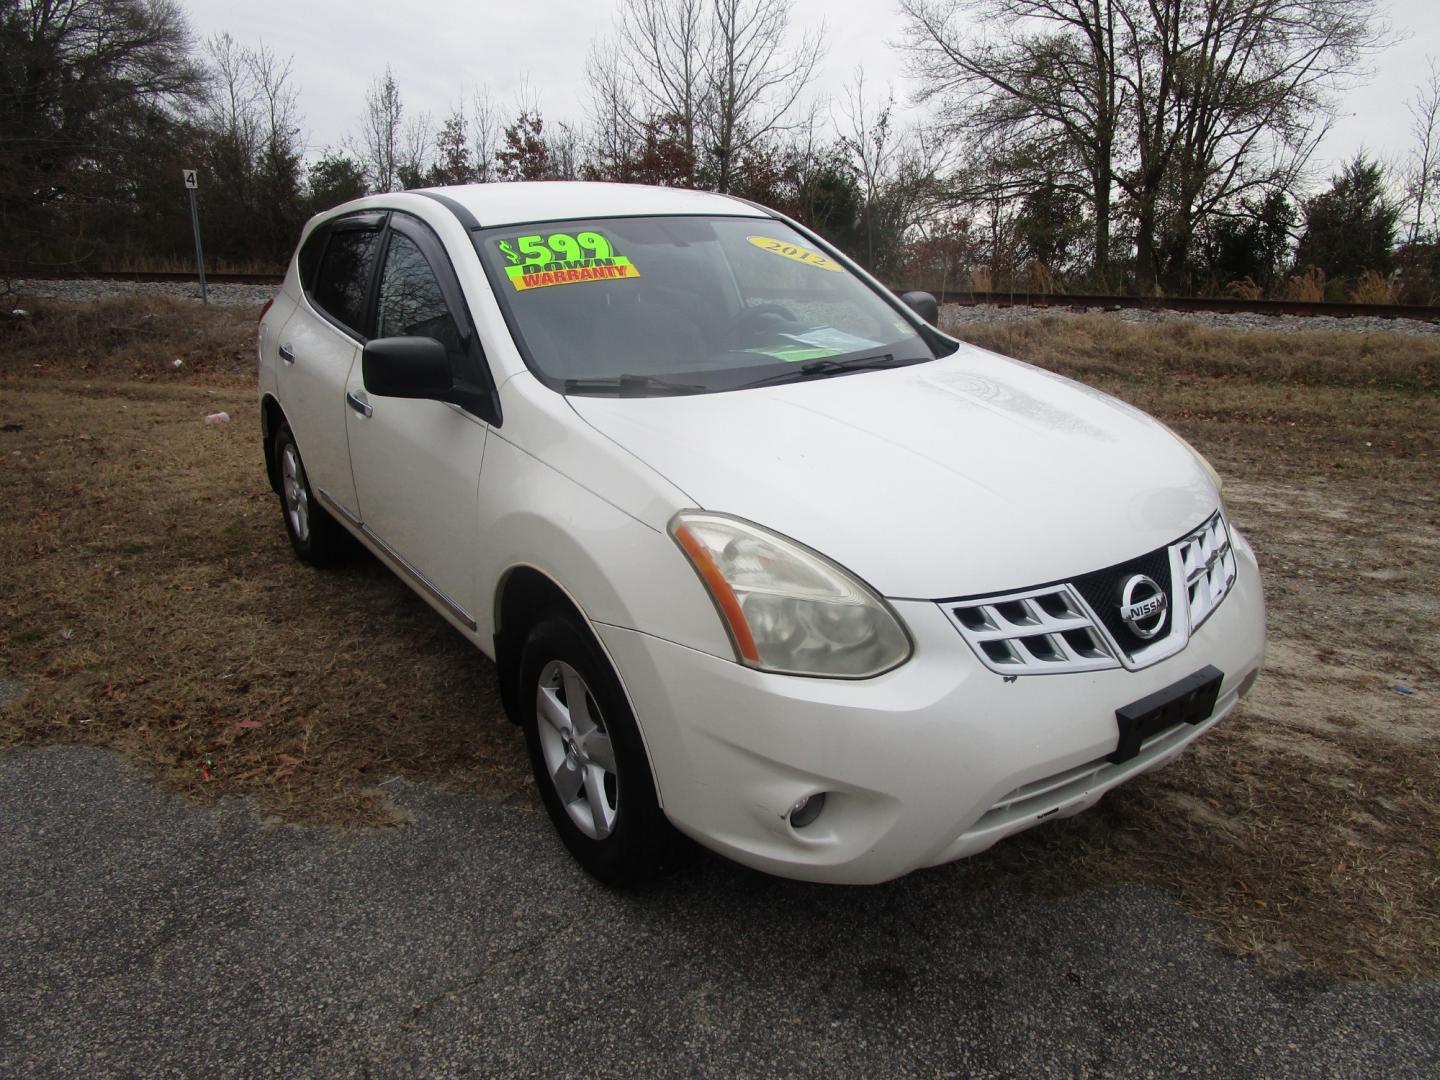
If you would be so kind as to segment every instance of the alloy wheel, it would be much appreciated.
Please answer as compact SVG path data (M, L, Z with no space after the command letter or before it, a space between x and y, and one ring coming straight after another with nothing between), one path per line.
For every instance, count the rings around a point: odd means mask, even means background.
M306 487L303 469L294 443L286 443L282 453L282 469L283 491L288 520L296 538L303 544L309 537L308 493Z
M612 743L596 700L579 672L564 661L552 660L540 672L537 691L537 728L547 773L570 819L586 836L600 841L608 837L614 828L618 807L618 776Z

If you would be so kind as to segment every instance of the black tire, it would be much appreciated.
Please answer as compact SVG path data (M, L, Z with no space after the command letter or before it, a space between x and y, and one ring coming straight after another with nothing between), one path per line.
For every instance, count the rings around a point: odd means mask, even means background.
M643 884L659 876L681 851L684 844L659 808L648 758L635 720L611 665L587 629L566 611L547 614L530 630L520 658L519 710L536 782L549 815L565 846L588 873L608 886L624 888ZM588 691L583 717L575 714L565 683L563 666L573 670ZM541 682L552 699L549 709L558 705L572 733L567 739L556 725L540 717ZM604 787L583 781L606 771L602 741L608 741L615 773L604 775ZM581 790L568 800L562 793L562 785L570 787L581 777ZM592 806L591 791L599 790L602 806ZM614 813L606 834L600 820ZM551 762L562 762L552 771ZM588 820L588 828L576 822Z
M308 564L318 567L333 566L345 560L353 550L348 534L314 498L295 439L287 423L281 422L274 436L273 451L277 478L280 482L279 499L286 532L298 557Z

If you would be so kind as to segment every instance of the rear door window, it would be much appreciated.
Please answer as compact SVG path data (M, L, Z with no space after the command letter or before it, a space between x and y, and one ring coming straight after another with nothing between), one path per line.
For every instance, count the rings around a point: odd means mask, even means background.
M365 337L366 309L372 270L380 235L377 230L336 230L331 236L320 265L313 292L314 302L327 314L360 337Z

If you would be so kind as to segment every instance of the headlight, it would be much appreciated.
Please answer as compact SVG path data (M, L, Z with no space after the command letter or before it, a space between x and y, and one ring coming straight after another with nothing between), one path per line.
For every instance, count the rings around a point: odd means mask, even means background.
M745 521L718 514L693 511L676 514L669 530L694 567L720 613L741 663L763 670L788 674L856 678L872 677L902 664L912 653L910 639L896 616L878 595L839 566L801 545Z

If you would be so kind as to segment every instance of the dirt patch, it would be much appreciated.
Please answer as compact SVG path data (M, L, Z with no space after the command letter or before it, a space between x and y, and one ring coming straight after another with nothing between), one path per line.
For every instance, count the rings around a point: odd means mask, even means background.
M382 786L395 775L535 806L522 740L500 712L492 666L372 559L320 574L292 558L261 465L248 339L257 312L144 316L132 306L55 315L61 327L118 319L101 344L48 346L42 334L0 354L0 536L11 570L0 578L0 682L29 688L25 698L0 702L0 746L79 742L116 747L178 790L198 799L246 793L281 820L351 825L396 824ZM960 890L1006 883L1057 894L1100 883L1139 881L1163 885L1208 921L1217 942L1285 967L1298 955L1314 970L1379 979L1440 975L1440 593L1434 588L1440 566L1440 417L1429 354L1405 338L1410 360L1381 343L1361 352L1355 335L1285 336L1285 348L1323 351L1279 370L1233 358L1277 356L1258 334L1207 332L1177 342L1167 328L1126 328L1125 334L1160 333L1146 362L1140 337L1118 342L1124 361L1099 359L1094 333L1010 342L1021 356L1085 378L1164 418L1204 451L1227 477L1226 505L1260 555L1270 607L1269 667L1244 707L1169 768L1121 787L1091 812L1035 830L941 873ZM176 341L210 349L174 367ZM223 408L235 421L206 427L202 417ZM168 326L136 344L135 323ZM965 333L986 344L984 326Z

